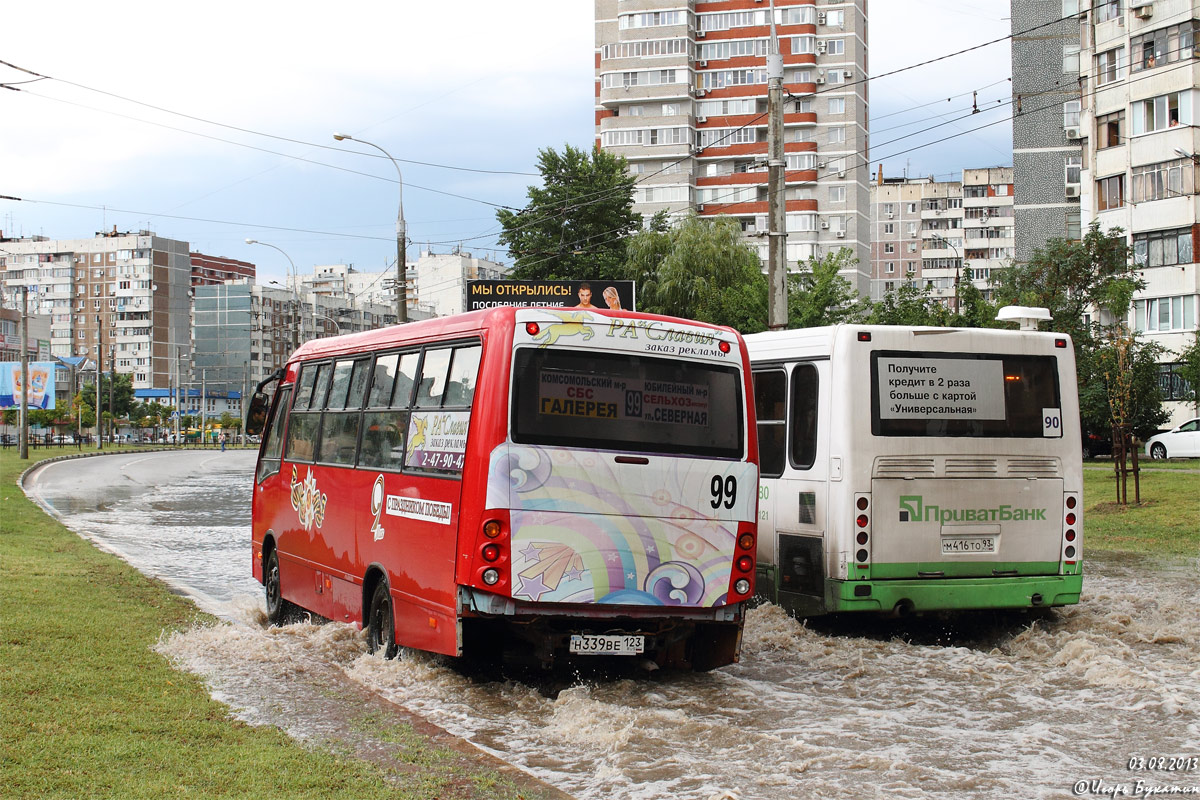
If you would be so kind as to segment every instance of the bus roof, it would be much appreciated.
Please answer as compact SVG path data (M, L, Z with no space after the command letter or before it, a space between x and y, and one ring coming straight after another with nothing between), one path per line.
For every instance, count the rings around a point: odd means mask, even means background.
M1054 332L1038 332L991 328L959 328L924 326L900 326L844 323L838 325L764 332L744 336L751 359L779 359L803 356L829 355L836 345L867 332L875 343L886 342L887 346L903 349L921 349L928 346L929 338L921 343L923 337L937 337L940 341L952 340L956 346L966 350L982 346L989 348L1009 347L1022 340L1039 348L1053 349L1055 340L1066 339L1070 350L1070 338L1067 334Z
M510 328L514 325L517 311L571 312L581 310L573 307L535 307L500 307L390 326L372 330L312 340L305 343L289 357L289 362L317 359L332 355L376 349L397 345L452 338L484 330ZM618 311L597 308L587 310L593 313L614 318L648 320L682 324L738 334L733 328L668 316L627 311Z

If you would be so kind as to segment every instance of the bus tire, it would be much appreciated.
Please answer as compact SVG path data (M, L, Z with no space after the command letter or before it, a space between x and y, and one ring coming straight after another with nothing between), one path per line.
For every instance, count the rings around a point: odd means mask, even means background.
M368 631L367 640L368 648L371 653L378 653L381 649L386 660L394 658L399 650L395 642L395 631L392 604L388 587L386 581L380 581L375 588L372 598L368 619Z
M289 601L282 598L282 589L277 551L272 549L268 556L264 571L264 587L266 599L267 618L270 625L283 625L296 621L300 616L299 608Z

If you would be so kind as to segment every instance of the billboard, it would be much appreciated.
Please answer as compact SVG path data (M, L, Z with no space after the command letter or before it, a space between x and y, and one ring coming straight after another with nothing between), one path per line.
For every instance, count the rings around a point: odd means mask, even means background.
M550 281L488 280L467 280L465 310L470 311L499 307L536 307L540 306L635 310L635 281L594 281L572 280Z
M30 362L28 366L28 386L24 387L29 409L53 409L55 405L54 395L55 391L55 362ZM22 388L22 371L20 362L0 362L0 409L19 407Z

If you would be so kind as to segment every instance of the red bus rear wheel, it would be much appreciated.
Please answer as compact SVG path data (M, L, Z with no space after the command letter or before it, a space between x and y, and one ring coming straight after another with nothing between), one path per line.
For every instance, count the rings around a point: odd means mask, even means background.
M395 642L395 632L391 600L387 584L381 581L376 587L373 593L369 615L367 640L369 652L376 653L382 649L384 657L388 659L394 658L398 652L398 648Z

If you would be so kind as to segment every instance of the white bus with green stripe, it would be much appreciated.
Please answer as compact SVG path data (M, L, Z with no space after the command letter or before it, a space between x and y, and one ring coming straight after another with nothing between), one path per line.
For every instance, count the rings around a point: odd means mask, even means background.
M901 614L974 609L1039 609L1078 603L1082 582L1082 462L1074 352L1068 336L1032 331L848 325L754 334L746 338L752 362L761 465L759 512L758 593L801 616L840 612Z

